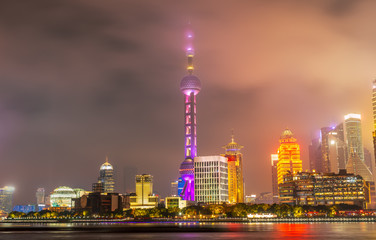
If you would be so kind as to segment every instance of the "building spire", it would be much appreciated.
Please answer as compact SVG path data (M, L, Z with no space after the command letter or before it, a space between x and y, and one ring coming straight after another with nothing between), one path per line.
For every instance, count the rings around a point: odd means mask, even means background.
M108 163L108 156L106 156L106 163Z
M194 69L193 64L194 51L193 46L193 33L190 27L190 22L189 24L189 28L186 34L186 39L187 43L186 50L187 59L188 61L187 70L190 76L191 75L192 75Z
M234 138L234 130L232 127L231 132L231 143L235 143Z

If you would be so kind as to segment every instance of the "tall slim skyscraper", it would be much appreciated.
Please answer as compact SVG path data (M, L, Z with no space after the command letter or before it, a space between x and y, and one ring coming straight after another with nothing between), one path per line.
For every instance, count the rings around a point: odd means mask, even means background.
M376 162L376 78L373 82L372 91L372 99L373 117L373 126L374 124L373 138L374 152L375 160Z
M359 114L355 114L352 113L345 115L344 120L345 118L344 126L346 143L347 145L347 156L354 154L358 155L361 161L364 162L364 149L362 141L361 119L361 115Z
M38 188L36 192L37 205L41 205L45 204L45 189L43 188Z
M366 148L364 148L364 152L365 164L371 172L372 173L373 173L373 169L372 158L371 152Z
M244 203L244 185L242 161L243 161L242 157L242 153L240 151L243 147L234 141L234 135L232 135L231 142L224 146L223 147L226 151L224 156L227 158L228 164L228 195L230 203Z
M197 110L196 103L196 95L200 92L201 88L201 83L198 77L193 75L193 62L194 52L192 44L193 33L188 33L187 35L188 45L186 49L186 54L188 59L188 63L187 68L188 74L181 81L180 85L180 89L184 95L184 114L185 142L185 154L184 152L185 159L182 163L180 167L180 172L181 178L179 179L181 187L183 188L178 191L183 200L195 201L194 190L194 159L197 155L197 120L196 116Z
M272 189L273 199L273 203L277 203L279 202L278 191L278 174L277 170L278 158L278 154L271 154L271 159L272 177Z
M323 172L322 169L323 169L322 165L321 146L320 141L321 141L319 137L312 139L311 143L309 146L309 155L310 167L310 171Z
M13 187L5 186L4 188L0 188L0 210L5 211L3 212L9 213L12 211L13 205L13 194L15 190L15 188Z
M296 140L293 136L293 134L290 129L285 129L282 134L280 138L280 146L278 149L278 161L277 168L278 180L278 184L283 183L283 176L290 172L291 173L296 173L302 171L302 162L300 158L300 147Z
M113 166L108 162L108 158L106 156L106 162L101 165L100 170L100 175L98 179L102 184L103 186L103 192L106 193L110 193L114 192L114 185L113 170Z

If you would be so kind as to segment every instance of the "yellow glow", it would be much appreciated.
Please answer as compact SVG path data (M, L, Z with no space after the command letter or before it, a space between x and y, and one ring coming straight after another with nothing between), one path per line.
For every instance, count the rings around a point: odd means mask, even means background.
M300 158L300 147L298 143L296 143L296 139L291 136L292 137L285 138L281 138L280 141L280 146L278 150L278 161L277 168L278 184L284 183L283 182L283 176L289 172L293 173L296 172L301 172L302 170L302 162Z

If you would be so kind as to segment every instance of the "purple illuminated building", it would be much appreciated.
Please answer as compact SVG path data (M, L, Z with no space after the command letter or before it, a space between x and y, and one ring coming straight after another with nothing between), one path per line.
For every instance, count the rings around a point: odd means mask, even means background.
M188 60L188 64L187 68L188 74L181 81L180 85L180 89L184 95L185 100L184 103L184 112L185 140L185 159L182 163L179 170L181 177L179 180L180 189L179 190L179 194L183 200L195 201L194 190L194 159L197 155L197 136L196 101L196 95L200 92L201 88L201 83L198 77L193 75L193 60L194 52L192 44L193 34L188 32L187 37L188 41L188 45L186 51L187 56Z

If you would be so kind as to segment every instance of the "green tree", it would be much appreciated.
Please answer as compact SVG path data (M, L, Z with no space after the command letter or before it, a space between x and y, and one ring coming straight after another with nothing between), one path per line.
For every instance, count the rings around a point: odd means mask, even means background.
M22 212L14 211L13 211L8 214L8 218L12 219L17 218L21 218L26 216L26 214Z
M211 205L209 205L208 208L211 214L218 215L224 214L225 212L225 207L223 205L213 204Z
M136 208L138 209L134 209L134 216L137 217L148 217L149 215L149 210L147 209Z
M232 217L246 217L249 211L249 209L247 205L243 203L239 203L234 206L233 207L231 212Z
M167 211L168 217L172 217L173 218L179 215L180 211L181 212L179 208L177 207L171 207L173 208L168 208Z
M293 213L294 217L302 217L303 215L303 208L300 206L294 206L293 209Z

